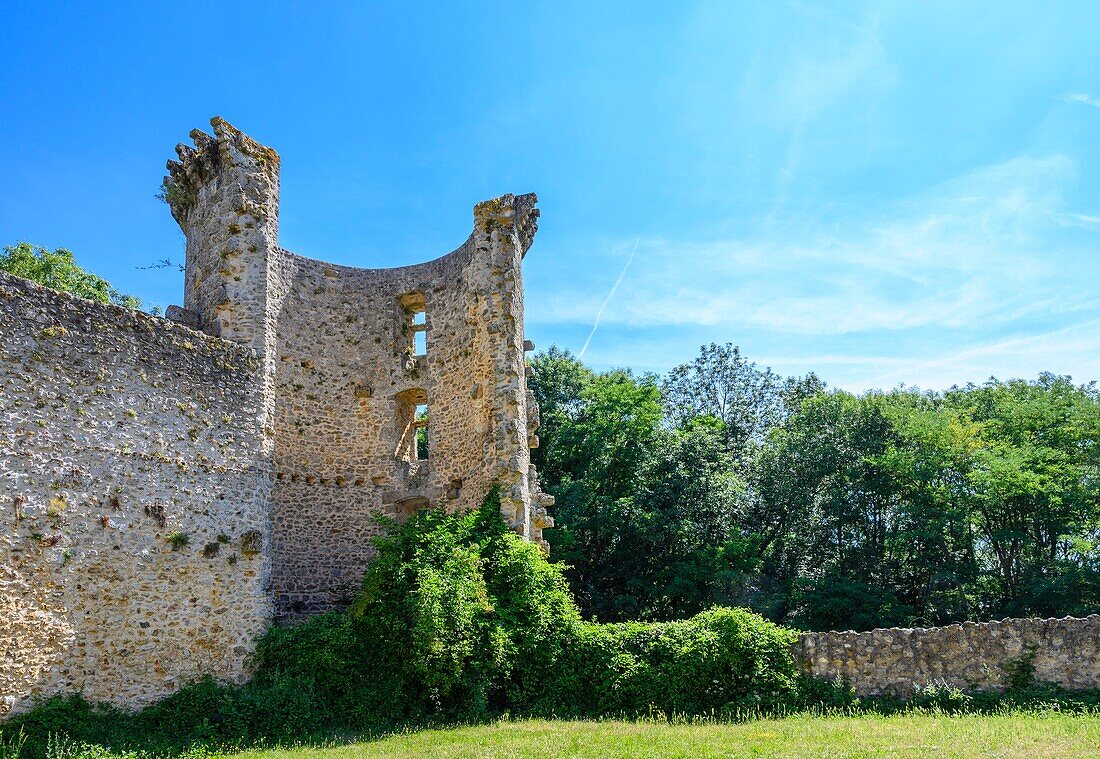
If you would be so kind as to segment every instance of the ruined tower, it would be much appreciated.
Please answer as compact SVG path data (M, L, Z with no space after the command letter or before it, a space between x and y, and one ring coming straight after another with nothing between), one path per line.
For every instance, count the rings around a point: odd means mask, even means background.
M381 514L400 517L422 507L473 508L497 485L503 517L519 534L541 544L549 497L540 492L528 449L536 444L537 410L527 389L521 267L538 226L535 195L507 195L475 205L473 233L457 250L427 263L391 269L364 269L327 264L278 247L279 156L219 118L212 119L214 137L193 130L194 147L177 146L179 161L170 161L164 194L187 239L184 309L171 309L170 317L217 336L250 346L258 355L271 489L271 586L278 614L290 617L336 606L357 588Z

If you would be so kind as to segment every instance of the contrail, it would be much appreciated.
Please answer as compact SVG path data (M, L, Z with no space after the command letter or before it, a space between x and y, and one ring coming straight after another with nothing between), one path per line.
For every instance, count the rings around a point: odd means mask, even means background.
M583 359L591 341L598 328L603 313L614 296L634 258L639 244L640 238L636 238L631 252L624 266L602 305L599 310L595 318L593 326L583 346L578 355L578 359Z

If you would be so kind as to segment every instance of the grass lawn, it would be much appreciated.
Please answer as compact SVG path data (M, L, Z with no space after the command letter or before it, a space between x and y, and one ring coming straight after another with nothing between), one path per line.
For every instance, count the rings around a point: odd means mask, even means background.
M1019 757L1038 758L1100 756L1100 716L1071 716L1051 712L956 716L913 713L889 717L877 716L831 717L799 716L734 724L671 724L654 722L521 721L393 735L375 741L323 748L281 749L247 752L235 756L259 759L349 759L363 757L411 758L432 757L919 757Z

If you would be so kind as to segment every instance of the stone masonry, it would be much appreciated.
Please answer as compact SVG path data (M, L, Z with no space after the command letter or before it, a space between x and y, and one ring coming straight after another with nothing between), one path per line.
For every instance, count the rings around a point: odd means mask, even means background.
M530 457L538 416L526 383L521 264L537 229L536 197L508 195L476 205L470 239L450 254L421 265L379 271L336 266L293 254L278 246L279 155L215 117L212 136L193 130L193 146L179 145L164 185L165 198L187 239L184 307L169 307L168 320L76 298L0 274L0 685L0 716L25 709L40 696L78 692L93 700L139 707L206 673L235 682L245 678L253 642L277 616L294 617L337 607L355 593L382 516L400 519L422 507L475 508L496 486L504 518L519 534L544 546L541 530L551 524Z
M82 692L89 700L140 706L206 673L241 682L254 639L270 624L270 470L263 457L262 403L254 351L132 310L89 302L0 273L0 715L29 706L30 696Z
M911 696L917 688L929 685L949 685L965 690L1002 690L1008 683L1009 669L1029 659L1037 681L1057 684L1069 689L1100 689L1100 614L1084 618L1038 619L1011 619L979 623L968 622L933 628L902 628L878 629L866 632L814 632L801 635L794 652L803 670L828 680L846 680L859 695Z
M535 195L507 195L475 206L473 234L456 251L422 265L374 270L332 265L278 248L279 156L216 117L213 137L193 130L194 148L179 145L165 185L172 212L187 237L185 309L181 314L207 333L252 346L259 358L274 471L272 589L279 615L292 616L326 610L349 598L358 586L380 515L399 517L431 504L462 510L479 505L493 486L499 484L503 516L519 534L540 543L550 497L540 493L528 450L536 444L534 402L526 390L521 265L538 227ZM425 426L428 456L415 443Z

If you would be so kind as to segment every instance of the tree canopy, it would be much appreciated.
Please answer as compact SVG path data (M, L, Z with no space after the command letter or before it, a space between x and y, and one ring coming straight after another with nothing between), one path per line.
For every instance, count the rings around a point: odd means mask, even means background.
M1094 384L1075 385L1070 378L1044 374L1034 380L991 381L935 393L904 389L859 395L826 389L817 377L783 378L746 360L735 346L712 344L664 378L635 376L625 371L593 372L567 352L554 348L533 358L531 386L543 409L542 447L537 456L544 486L557 497L555 529L546 532L556 556L570 566L569 577L585 615L607 620L679 618L716 603L749 605L774 620L812 629L943 623L1004 616L1086 614L1100 611L1100 394Z
M76 263L73 253L65 248L58 248L52 251L26 242L21 242L12 246L6 246L0 257L0 270L34 281L46 287L65 292L90 300L136 309L141 307L139 298L119 292L104 279L85 270Z

